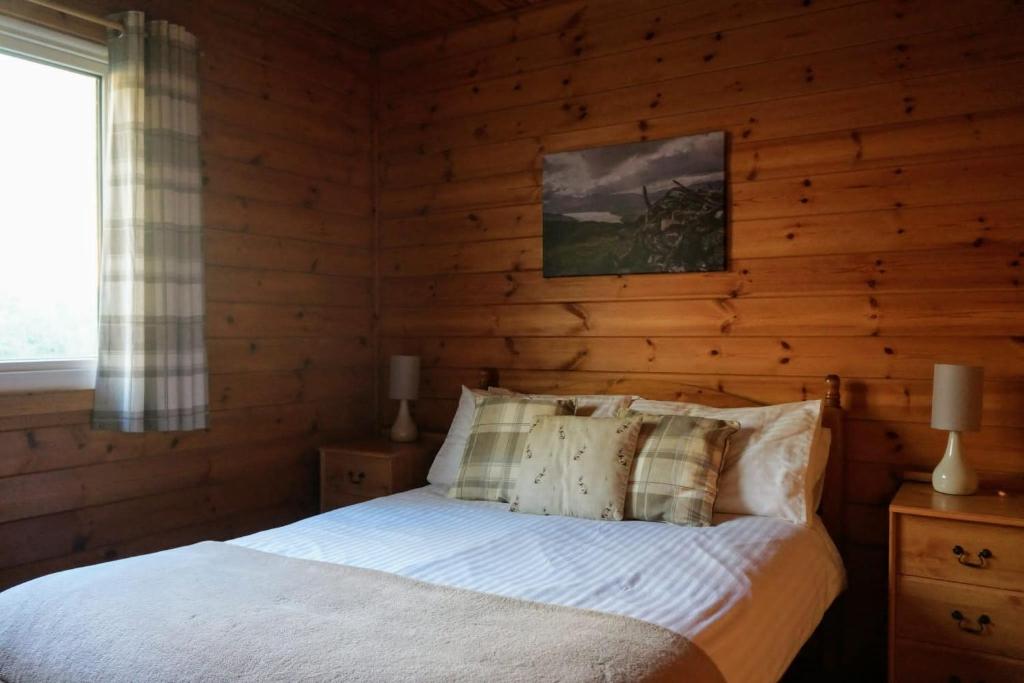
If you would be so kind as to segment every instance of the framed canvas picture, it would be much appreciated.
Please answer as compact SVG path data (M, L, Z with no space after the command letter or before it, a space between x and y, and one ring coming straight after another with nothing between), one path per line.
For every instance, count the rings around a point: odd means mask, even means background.
M726 270L725 133L714 133L596 148L546 155L543 168L543 271L545 277L616 274L705 272Z

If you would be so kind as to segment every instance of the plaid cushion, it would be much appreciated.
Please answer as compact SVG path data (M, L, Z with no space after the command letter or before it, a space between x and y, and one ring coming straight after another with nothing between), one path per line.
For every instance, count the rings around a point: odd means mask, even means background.
M708 526L711 520L719 473L730 438L740 427L738 422L682 415L645 415L627 491L626 519L661 521L690 526ZM629 416L640 414L630 411Z
M508 502L517 480L519 467L528 431L540 417L573 414L575 406L572 400L523 399L512 396L486 396L478 402L473 424L456 481L448 492L449 497L465 499Z

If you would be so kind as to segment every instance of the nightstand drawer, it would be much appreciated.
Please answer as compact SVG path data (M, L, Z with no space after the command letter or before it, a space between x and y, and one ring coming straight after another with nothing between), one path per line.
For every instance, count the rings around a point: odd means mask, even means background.
M899 639L897 643L898 655L895 664L895 683L947 683L958 681L962 683L1024 683L1024 662L995 656L940 647Z
M1024 589L1024 528L934 518L912 515L898 515L900 545L897 555L897 573L1016 590Z
M325 461L323 476L325 490L332 494L363 496L370 498L393 494L392 461L389 459L371 455L348 453L344 457L330 458Z
M1017 658L1024 658L1024 593L904 576L897 578L895 612L895 631L897 637Z

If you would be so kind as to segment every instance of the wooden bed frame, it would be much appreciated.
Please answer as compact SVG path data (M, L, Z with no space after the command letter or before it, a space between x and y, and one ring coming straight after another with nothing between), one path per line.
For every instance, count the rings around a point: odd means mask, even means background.
M824 407L822 418L823 426L830 429L832 434L829 459L826 471L821 504L819 513L837 548L843 549L843 524L845 453L844 444L844 412L841 406L840 391L840 377L834 373L825 376L822 396ZM644 396L646 398L671 400L698 403L720 407L752 407L766 404L742 396L698 386L671 384L667 383L662 393L671 394L666 396ZM477 386L481 389L500 386L498 368L484 368L479 371ZM609 393L613 392L574 391L571 386L566 386L562 392L537 391L533 393ZM627 384L617 383L609 387L619 393L632 393ZM525 391L526 387L508 387Z
M822 426L831 429L830 455L825 475L821 504L818 511L836 547L844 553L845 443L844 412L841 406L839 374L829 374L824 379ZM784 680L812 680L824 673L838 672L843 658L842 648L843 634L843 597L841 594L826 612L818 628L795 659L793 665ZM745 397L706 387L665 382L655 382L656 391L650 396L651 382L646 382L643 391L631 391L628 381L610 383L604 391L592 391L593 387L574 387L569 383L552 392L548 386L540 390L529 390L535 393L624 393L643 393L647 398L699 403L721 407L752 407L766 404ZM481 389L500 386L498 368L484 368L479 371L477 386ZM527 391L528 387L507 387Z

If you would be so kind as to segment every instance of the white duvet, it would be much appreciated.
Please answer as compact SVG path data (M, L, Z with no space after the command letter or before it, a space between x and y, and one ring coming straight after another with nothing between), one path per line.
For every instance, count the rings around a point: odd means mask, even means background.
M844 571L838 554L819 519L811 529L774 518L717 516L713 527L695 528L637 521L611 522L510 513L505 504L451 500L436 487L426 487L322 514L290 525L237 539L231 543L281 555L375 569L439 584L518 598L620 614L653 623L684 635L704 650L730 683L758 683L778 680L844 584Z

